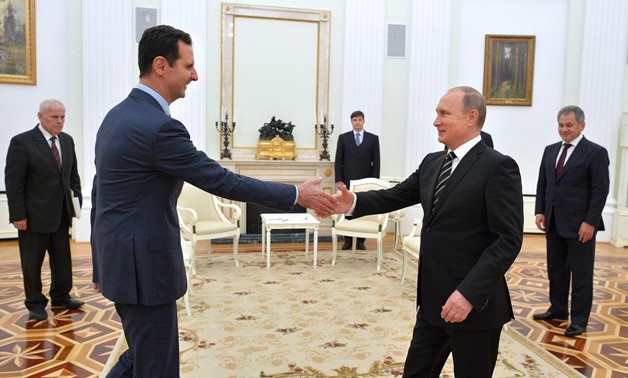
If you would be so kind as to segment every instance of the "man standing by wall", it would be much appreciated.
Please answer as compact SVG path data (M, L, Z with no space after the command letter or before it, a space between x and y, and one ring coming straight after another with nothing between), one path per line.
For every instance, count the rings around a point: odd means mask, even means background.
M578 336L586 330L592 306L593 294L593 280L596 234L598 230L604 230L602 215L609 189L609 157L606 149L586 139L582 133L585 127L585 114L578 106L566 106L558 112L558 131L562 141L546 147L541 162L537 186L535 211L537 227L546 233L547 253L547 266L549 281L550 308L546 312L533 315L535 320L568 319L568 301L570 282L572 287L571 298L571 322L565 332L565 336Z
M350 117L353 130L339 135L335 160L335 179L338 190L344 185L350 188L350 181L370 177L380 178L380 153L378 136L364 130L364 115L362 111L354 111ZM345 236L345 241L342 247L344 251L352 248L352 237ZM356 248L365 251L364 238L358 238Z
M42 293L41 266L48 250L51 273L50 297L52 306L62 306L73 310L80 307L85 303L71 297L69 293L73 285L69 233L73 215L72 192L82 201L80 178L78 172L74 143L71 136L62 132L65 120L65 107L59 100L50 99L42 102L37 115L40 122L35 128L12 138L7 155L5 171L5 182L11 222L18 231L18 239L25 292L25 304L28 310L30 319L43 320L47 318L46 307L48 300Z

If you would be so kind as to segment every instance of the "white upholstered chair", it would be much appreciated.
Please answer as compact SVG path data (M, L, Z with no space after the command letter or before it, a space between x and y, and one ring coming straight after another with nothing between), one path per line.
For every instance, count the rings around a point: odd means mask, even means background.
M184 304L188 315L191 316L191 311L189 299L189 294L192 288L191 283L192 257L194 256L194 252L191 240L186 240L182 235L181 240L181 244L184 264L186 272L187 290L183 297Z
M332 265L335 265L337 252L337 239L339 235L353 237L352 250L355 254L356 244L356 237L377 239L377 271L380 271L382 259L382 240L385 235L388 221L388 214L375 214L353 219L346 219L343 214L339 217L332 216ZM390 187L390 183L381 179L373 178L366 178L358 180L352 180L350 183L350 191L355 192L386 189Z
M403 243L402 247L403 255L403 264L401 277L400 284L402 285L404 281L407 262L407 255L411 254L416 257L418 262L420 251L420 232L422 224L421 220L415 218L413 222L413 227L409 235L403 238Z
M398 243L401 239L401 229L400 225L402 220L405 215L405 210L400 210L389 214L389 222L394 224L394 236L393 247L396 251L398 248ZM391 187L392 187L404 181L405 181L406 177L382 176L380 178L385 181L389 182Z
M184 239L191 241L194 251L198 240L209 240L208 255L211 254L211 240L219 238L233 238L233 249L235 265L239 267L238 252L238 246L240 234L240 222L241 210L239 206L222 202L215 196L189 184L185 183L178 199L177 208L182 235ZM192 273L196 275L196 260L195 253L192 257ZM231 211L231 219L227 218L223 212L223 207Z

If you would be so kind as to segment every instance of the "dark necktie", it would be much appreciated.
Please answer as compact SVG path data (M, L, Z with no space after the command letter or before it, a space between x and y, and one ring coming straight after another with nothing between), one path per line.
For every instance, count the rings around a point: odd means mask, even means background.
M59 151L56 145L55 140L56 142L56 137L52 137L50 138L51 142L51 147L52 153L54 157L56 162L59 169L61 169L61 161Z
M360 146L361 142L361 135L360 133L356 133L355 136L355 140L356 146Z
M565 143L563 146L563 149L558 161L555 172L556 180L559 176L564 166L568 149L573 145Z
M432 210L433 211L438 201L443 188L451 175L452 169L452 163L456 156L452 150L445 156L445 160L444 162L439 176L437 182L433 199L433 203Z

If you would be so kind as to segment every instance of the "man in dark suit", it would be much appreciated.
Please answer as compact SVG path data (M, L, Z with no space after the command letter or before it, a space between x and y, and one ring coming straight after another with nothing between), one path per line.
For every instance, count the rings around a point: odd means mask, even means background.
M489 133L482 131L481 132L481 140L488 146L492 148L494 148L493 141L491 136Z
M353 130L339 135L335 160L335 180L338 191L343 184L350 188L350 181L370 177L380 178L380 153L378 136L364 130L364 115L362 111L354 111L350 117ZM344 251L352 248L352 237L345 236L345 241L342 247ZM358 238L356 248L360 250L365 250L364 238Z
M296 203L319 211L335 207L336 200L316 187L321 179L314 179L298 186L260 181L229 172L195 148L184 125L169 115L169 104L184 96L187 85L198 78L194 65L192 42L189 34L165 24L145 30L138 47L140 82L122 102L108 112L98 132L95 149L96 172L92 193L92 243L94 288L115 303L129 347L109 374L114 377L179 377L178 327L176 302L187 290L176 210L176 202L185 181L211 193L237 201L254 202L275 208L288 209Z
M549 291L550 307L546 312L535 314L534 320L568 319L568 303L570 278L572 283L571 302L571 323L565 331L566 336L576 336L582 334L586 329L592 306L593 294L593 280L596 232L604 229L602 215L609 189L609 157L605 148L586 139L582 134L585 127L585 114L578 106L567 106L558 111L558 131L562 141L546 147L541 162L537 186L535 211L537 227L546 233L547 253L547 267L550 286Z
M343 186L339 196L339 212L351 212L356 217L378 213L386 213L418 203L422 205L424 214L417 285L417 309L416 324L406 360L403 377L437 378L450 352L453 353L455 377L490 378L494 370L502 325L514 318L507 285L504 276L518 254L522 243L523 217L523 205L520 172L515 161L481 143L480 133L486 114L485 100L477 90L469 87L457 87L449 90L440 100L434 125L438 132L438 140L448 146L448 153L441 151L428 154L417 170L403 182L388 190L352 193Z
M69 231L73 215L72 190L82 203L81 186L72 136L62 132L65 120L65 107L60 101L51 99L41 102L38 114L40 122L35 128L12 138L8 150L5 169L5 182L11 222L18 231L18 240L25 293L25 304L28 310L30 319L43 320L47 318L46 307L48 300L42 292L41 268L47 250L48 251L51 274L50 298L52 306L60 306L72 309L80 308L85 303L70 297L70 291L73 287Z

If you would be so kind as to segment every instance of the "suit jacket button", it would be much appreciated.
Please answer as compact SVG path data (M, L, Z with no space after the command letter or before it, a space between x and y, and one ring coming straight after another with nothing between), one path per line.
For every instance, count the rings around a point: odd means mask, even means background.
M428 227L425 229L425 232L430 232L431 229Z

